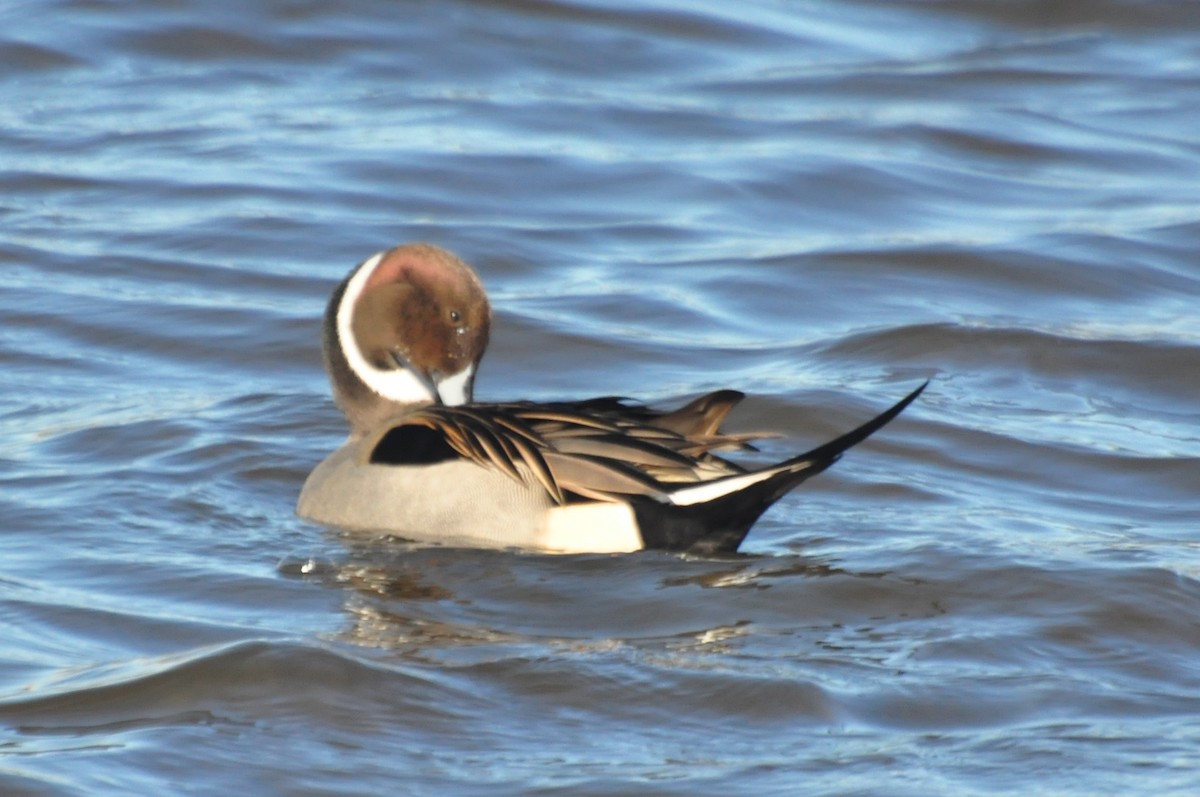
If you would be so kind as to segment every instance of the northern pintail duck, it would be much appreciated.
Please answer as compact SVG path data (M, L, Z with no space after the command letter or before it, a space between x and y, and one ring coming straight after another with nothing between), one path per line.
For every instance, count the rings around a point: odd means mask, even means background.
M721 433L720 424L744 395L734 390L715 391L673 411L660 411L611 397L568 402L473 403L473 380L489 339L491 312L482 284L470 267L446 250L419 242L380 252L357 266L332 293L324 318L323 351L336 402L351 424L350 438L311 473L300 494L297 510L302 517L343 529L381 532L409 539L479 547L510 547L560 552L623 552L649 548L708 553L735 551L759 516L782 495L833 464L843 452L891 421L923 391L924 384L876 418L830 442L774 465L750 470L716 455L717 450L745 447L754 436Z

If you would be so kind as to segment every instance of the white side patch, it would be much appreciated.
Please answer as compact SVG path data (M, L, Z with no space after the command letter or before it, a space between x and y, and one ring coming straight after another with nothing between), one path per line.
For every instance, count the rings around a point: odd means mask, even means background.
M472 399L471 390L471 382L475 369L475 364L473 363L457 374L444 378L436 384L437 389L443 404L450 406L456 406L469 403Z
M368 280L387 252L382 250L360 265L347 285L338 308L336 318L338 338L349 367L372 391L387 399L402 403L435 403L437 399L423 382L406 369L392 370L382 370L369 363L363 355L353 334L352 323L353 310Z
M773 468L766 470L722 478L677 490L669 493L669 500L673 505L688 506L707 502L742 490L782 472L782 470ZM788 469L797 472L805 468L793 467Z
M547 550L564 553L622 553L640 550L644 547L632 508L626 503L595 502L556 507L546 510L544 524L536 540L537 546Z

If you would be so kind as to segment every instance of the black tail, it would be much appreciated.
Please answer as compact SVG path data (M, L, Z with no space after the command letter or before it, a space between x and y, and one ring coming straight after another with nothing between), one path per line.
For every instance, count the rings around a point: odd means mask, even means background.
M780 464L780 466L796 465L809 461L815 462L829 460L825 467L836 461L844 451L861 442L895 418L920 395L929 384L929 379L893 406L873 419L831 441Z
M645 547L705 554L734 552L762 513L779 498L809 478L828 468L849 448L864 440L892 420L917 398L928 385L928 380L895 405L871 420L832 441L762 471L771 473L763 479L702 502L682 505L666 503L644 496L630 496ZM724 478L731 482L745 480L745 474Z

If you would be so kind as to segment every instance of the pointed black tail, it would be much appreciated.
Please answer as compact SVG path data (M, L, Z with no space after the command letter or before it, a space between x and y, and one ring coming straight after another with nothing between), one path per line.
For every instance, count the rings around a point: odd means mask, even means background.
M810 461L815 462L827 459L831 465L844 451L861 442L895 418L921 394L929 384L929 380L926 381L889 409L853 430L831 441L784 462L780 466L785 466Z
M894 405L866 423L832 441L766 469L772 475L709 500L685 505L666 503L644 496L630 496L645 547L705 554L735 552L751 527L768 507L793 488L832 465L846 450L864 440L892 420L919 396L928 385L928 380ZM731 482L745 477L728 477Z

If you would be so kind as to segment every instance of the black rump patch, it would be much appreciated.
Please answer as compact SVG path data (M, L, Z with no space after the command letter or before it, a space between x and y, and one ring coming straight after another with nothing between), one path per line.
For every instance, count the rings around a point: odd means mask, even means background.
M427 465L459 458L459 454L449 445L442 433L429 427L414 425L400 425L389 430L380 440L371 452L369 462L373 464L412 465Z

